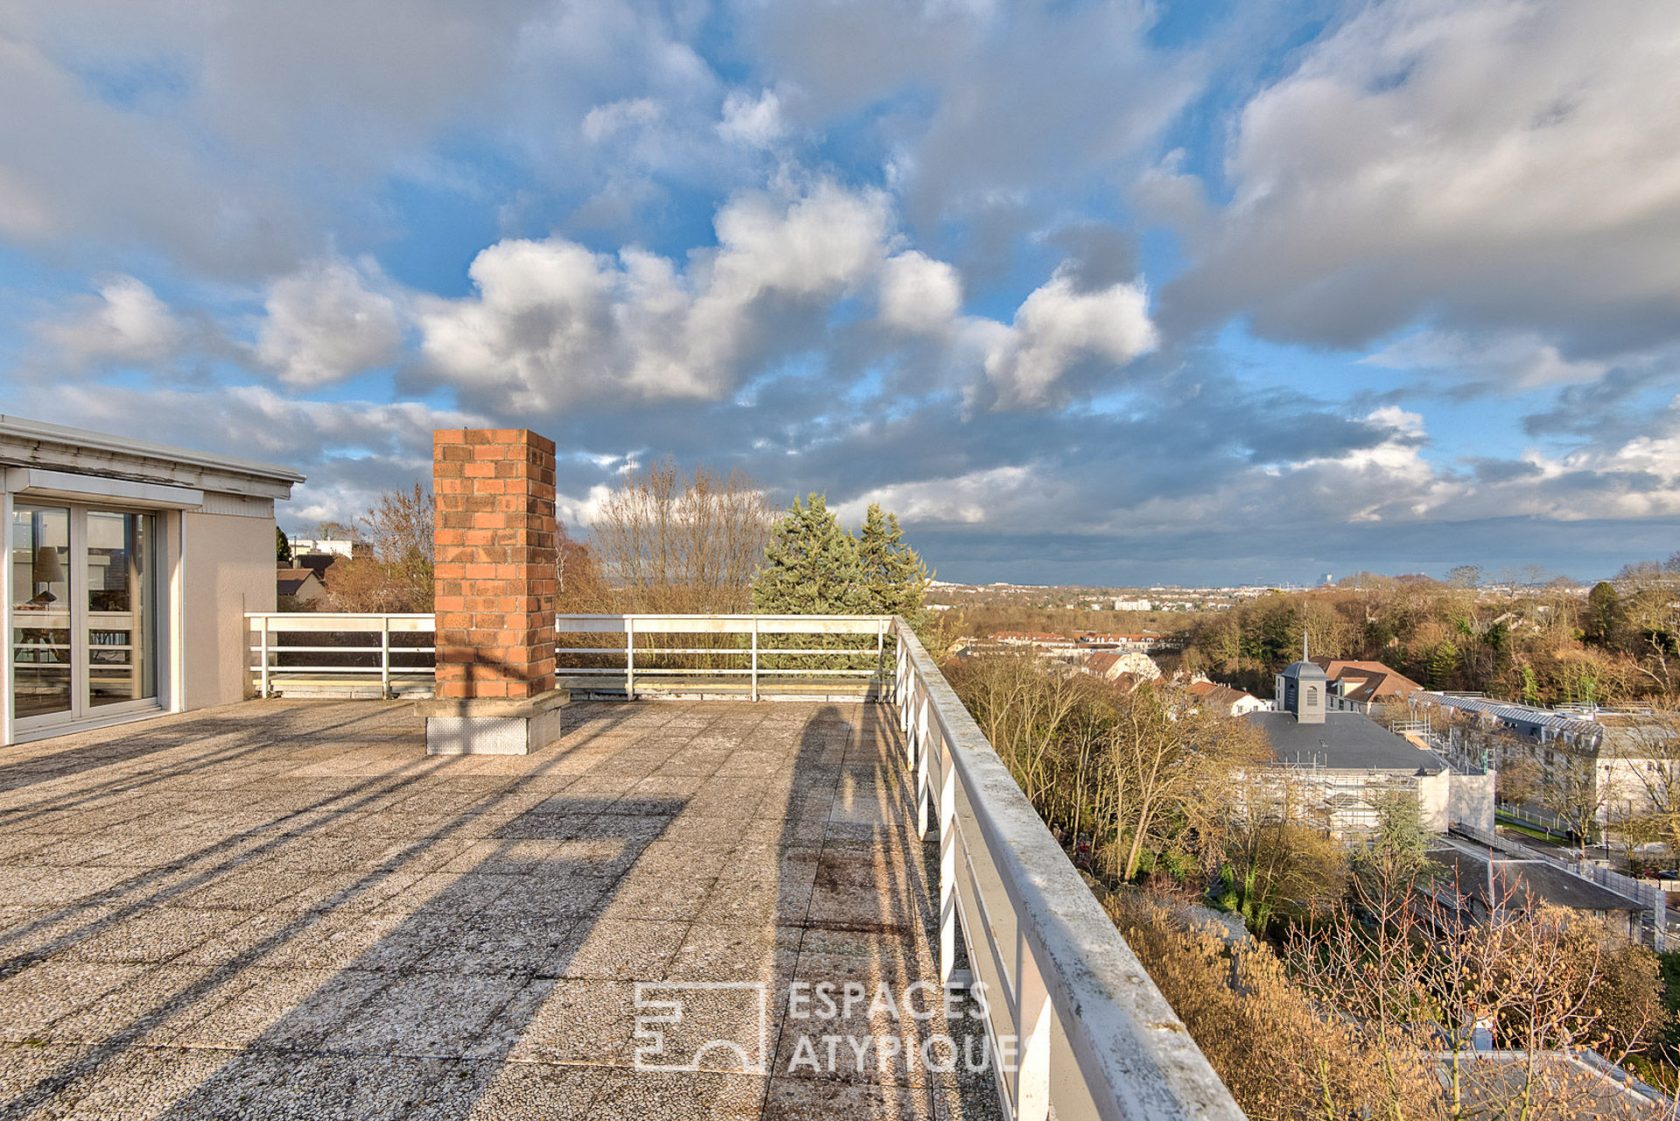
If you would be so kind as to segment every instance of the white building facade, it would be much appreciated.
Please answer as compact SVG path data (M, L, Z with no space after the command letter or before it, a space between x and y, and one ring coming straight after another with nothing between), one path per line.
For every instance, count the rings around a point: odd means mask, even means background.
M287 498L304 476L288 469L0 415L0 589L7 640L0 648L0 745L238 700L245 696L249 660L244 612L275 610L275 500Z

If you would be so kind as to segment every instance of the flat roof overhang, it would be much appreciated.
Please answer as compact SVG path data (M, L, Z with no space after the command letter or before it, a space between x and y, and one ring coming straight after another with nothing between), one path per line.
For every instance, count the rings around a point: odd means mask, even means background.
M294 470L255 461L228 457L0 414L0 465L27 467L165 486L273 499L288 499L294 486L306 480L304 475Z

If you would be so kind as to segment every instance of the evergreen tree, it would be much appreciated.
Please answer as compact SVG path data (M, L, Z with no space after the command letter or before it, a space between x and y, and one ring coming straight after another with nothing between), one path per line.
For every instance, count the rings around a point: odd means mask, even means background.
M928 570L915 551L904 542L901 528L895 514L883 514L878 504L868 506L865 520L859 532L857 547L859 565L870 613L902 616L914 627L920 628L926 614L923 601L930 579Z
M1458 647L1449 640L1443 640L1432 649L1427 660L1427 675L1431 686L1435 688L1452 688L1458 673L1460 662Z
M840 525L822 495L812 493L803 504L796 497L789 511L773 527L764 562L752 586L754 610L764 613L789 614L864 614L870 611L855 540Z
M1600 581L1591 590L1588 597L1584 621L1584 637L1586 642L1601 646L1610 646L1620 628L1622 611L1620 596L1615 586L1607 581Z
M282 530L276 527L276 554L277 566L288 567L293 563L293 554L287 538Z

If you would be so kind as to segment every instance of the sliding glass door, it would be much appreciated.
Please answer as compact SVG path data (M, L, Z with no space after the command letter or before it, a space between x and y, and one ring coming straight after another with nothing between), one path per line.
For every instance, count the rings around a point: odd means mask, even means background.
M42 718L67 717L74 711L72 564L71 560L70 507L13 505L12 548L12 593L11 616L14 718L19 725Z
M157 699L157 518L154 514L70 505L35 504L19 501L13 506L11 632L13 672L11 687L15 721L20 730L121 713L127 707L151 707Z

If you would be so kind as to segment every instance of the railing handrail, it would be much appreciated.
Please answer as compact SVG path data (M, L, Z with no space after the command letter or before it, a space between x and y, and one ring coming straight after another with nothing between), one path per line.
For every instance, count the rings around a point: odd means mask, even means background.
M900 650L899 707L912 740L925 736L919 724L926 717L938 733L911 745L921 783L918 796L940 801L941 850L955 821L954 793L939 772L945 760L963 788L989 858L999 874L1037 972L1097 1117L1117 1121L1239 1121L1244 1114L971 716L902 617L893 623ZM1043 1047L1043 1060L1031 1073L1038 1085L1001 1086L1012 1117L1039 1119L1049 1111L1058 1085L1047 1040L1021 1039L1023 1057ZM962 906L942 859L941 916ZM993 937L991 927L978 916L961 916L965 938ZM1058 1117L1079 1112L1056 1103ZM1048 1023L1024 1025L1032 1030L1053 1031ZM942 957L951 953L942 930ZM949 977L950 962L941 961L942 976ZM1013 1001L1026 1013L1025 1001L1016 993Z
M246 620L273 619L283 619L289 621L313 619L328 619L350 621L372 621L386 619L435 620L434 612L331 612L306 610L289 612L245 612Z
M689 613L562 613L555 616L555 630L560 633L623 633L628 627L643 633L707 633L752 634L755 628L761 633L806 633L873 634L881 627L891 628L894 617L885 615L832 615Z

